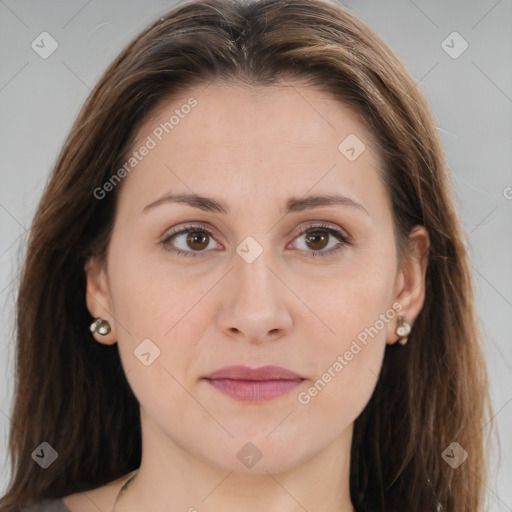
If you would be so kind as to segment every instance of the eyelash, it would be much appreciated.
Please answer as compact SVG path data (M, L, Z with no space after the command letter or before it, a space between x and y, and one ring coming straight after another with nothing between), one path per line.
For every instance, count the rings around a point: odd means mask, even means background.
M294 240L306 233L317 230L325 231L339 240L342 246L336 249L331 249L328 251L306 251L313 257L322 257L328 255L332 255L343 249L343 246L351 245L350 239L342 231L327 225L319 224L300 228L298 233ZM165 249L180 256L204 257L208 251L185 251L167 246L168 243L174 238L182 234L195 231L203 232L207 233L209 237L214 238L213 233L205 225L197 224L183 226L180 230L173 232L170 236L166 236L160 243L164 246Z

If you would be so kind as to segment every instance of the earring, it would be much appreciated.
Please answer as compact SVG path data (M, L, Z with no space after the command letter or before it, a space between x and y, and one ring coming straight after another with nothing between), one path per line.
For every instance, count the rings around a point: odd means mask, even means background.
M101 318L96 318L90 325L90 331L93 333L97 333L100 335L105 335L111 332L111 327L107 320L105 320Z
M400 345L404 345L407 343L408 339L408 335L410 334L411 330L411 326L409 322L402 317L398 317L398 324L395 330L395 333L402 337L398 340Z

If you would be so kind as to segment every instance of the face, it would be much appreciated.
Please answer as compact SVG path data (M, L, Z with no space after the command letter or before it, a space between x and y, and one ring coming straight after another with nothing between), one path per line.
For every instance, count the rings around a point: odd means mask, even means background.
M262 455L253 471L289 470L350 436L353 423L372 396L386 346L399 340L394 332L398 314L412 321L422 304L421 270L418 266L398 267L390 200L377 170L381 164L369 134L352 111L327 94L305 86L248 87L220 82L187 90L182 97L162 106L140 131L132 150L139 153L123 180L105 266L93 259L87 265L87 304L92 314L110 320L112 334L96 338L103 343L118 343L122 363L130 385L141 406L143 429L157 432L162 443L222 469L244 472L250 469L249 457Z

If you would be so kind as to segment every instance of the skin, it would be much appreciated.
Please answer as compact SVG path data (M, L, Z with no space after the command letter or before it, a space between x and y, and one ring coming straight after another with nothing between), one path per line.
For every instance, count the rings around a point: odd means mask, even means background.
M98 343L117 344L126 376L141 406L143 455L140 470L116 506L116 511L154 510L247 511L294 512L305 509L320 512L353 511L349 491L350 446L354 423L373 393L387 344L398 342L396 314L307 405L299 402L297 394L310 388L362 332L399 301L402 315L412 324L423 306L429 236L422 226L411 233L411 255L398 265L389 197L378 172L381 162L372 138L352 111L325 93L297 82L270 87L250 87L235 83L217 83L188 89L181 98L162 105L140 130L134 149L191 96L199 102L123 180L106 263L92 257L86 264L88 308L92 316L107 319L113 328L108 336L94 335ZM238 364L254 367L272 364L290 369L307 379L288 395L259 403L240 402L216 390L201 378L220 367ZM65 497L65 504L74 512L111 508L125 477L98 489ZM141 211L168 191L212 197L229 205L230 214L203 211L185 204L167 202ZM362 204L363 208L334 205L285 214L286 200L336 192ZM204 244L187 244L186 233L166 244L194 254L190 257L173 254L160 242L169 236L170 229L201 221L213 233ZM316 226L320 221L351 236L349 246L324 231L325 243L311 242L298 228ZM352 162L337 147L349 134L355 134L367 148ZM160 355L147 367L132 352L147 337L160 349ZM262 254L249 264L235 250L250 235L264 248ZM252 468L245 467L236 454L249 441L263 456ZM323 257L311 256L314 250L325 252Z

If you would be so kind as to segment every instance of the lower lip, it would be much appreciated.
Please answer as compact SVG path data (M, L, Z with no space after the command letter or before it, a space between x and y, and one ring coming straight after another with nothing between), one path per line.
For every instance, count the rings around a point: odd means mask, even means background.
M287 380L275 380L255 381L224 379L206 379L209 384L223 393L241 401L250 402L260 402L277 398L289 393L298 387L303 381L303 379Z

